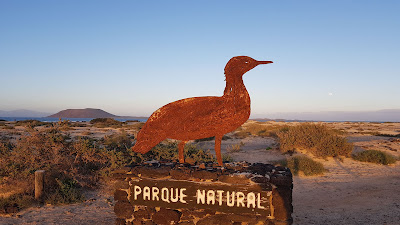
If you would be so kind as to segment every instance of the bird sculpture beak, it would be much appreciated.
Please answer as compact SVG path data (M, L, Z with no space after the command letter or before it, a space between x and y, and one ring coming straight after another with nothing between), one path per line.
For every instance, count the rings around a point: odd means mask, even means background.
M260 64L269 64L274 62L272 61L257 61L259 65Z

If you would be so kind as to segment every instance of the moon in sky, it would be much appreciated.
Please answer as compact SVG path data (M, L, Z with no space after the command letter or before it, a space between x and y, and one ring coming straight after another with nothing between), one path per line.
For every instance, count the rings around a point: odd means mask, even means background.
M331 96L334 94L330 92L329 91L328 95Z

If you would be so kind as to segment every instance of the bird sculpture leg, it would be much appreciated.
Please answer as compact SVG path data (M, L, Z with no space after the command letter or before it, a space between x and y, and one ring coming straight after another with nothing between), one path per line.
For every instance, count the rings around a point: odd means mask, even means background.
M179 157L179 161L180 163L184 163L184 148L187 141L181 141L178 145Z
M217 159L219 166L223 166L223 164L221 154L221 146L222 136L215 136L215 151Z

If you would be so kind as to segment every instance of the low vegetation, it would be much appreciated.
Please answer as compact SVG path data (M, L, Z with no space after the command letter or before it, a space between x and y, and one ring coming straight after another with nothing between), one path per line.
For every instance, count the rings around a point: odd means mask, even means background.
M16 128L13 126L9 126L4 124L4 126L2 126L2 129L10 130L14 130Z
M241 142L237 144L234 144L230 146L227 147L227 151L231 153L237 152L241 151L241 147L245 145L243 144L245 143Z
M305 156L295 156L288 159L289 160L280 161L279 164L286 167L290 168L291 172L295 175L303 174L306 176L320 175L324 174L327 170L324 168L322 163L317 162L310 158Z
M260 122L252 122L250 123L240 127L235 131L234 136L237 138L245 138L251 135L253 136L270 137L276 137L276 133L284 127L287 127L285 126L272 124L268 124Z
M178 142L167 141L161 143L156 146L149 152L139 156L144 157L140 160L144 161L153 160L165 161L163 160L170 161L176 161L178 158ZM216 161L213 155L208 150L206 151L199 149L194 145L187 144L185 147L184 154L185 159L191 159L197 162L214 162Z
M215 139L214 135L213 137L211 137L199 139L194 140L195 143L206 141L214 141ZM226 135L225 134L222 138L222 140L227 140L232 139L232 138Z
M373 163L386 165L396 163L397 159L393 156L384 152L376 150L368 150L360 152L359 152L353 155L352 156L354 160L365 162L369 162Z
M131 149L134 138L123 130L116 134L107 136L100 140L83 136L72 138L66 132L62 132L59 125L38 130L30 129L17 140L14 144L5 139L0 141L0 184L3 192L7 187L24 186L23 190L5 198L0 198L0 212L7 212L10 207L19 210L34 203L33 196L34 171L39 170L45 170L46 189L44 203L59 204L78 202L84 200L82 190L86 188L96 188L102 178L109 176L112 170L131 164L152 160L161 160L176 161L178 152L176 142L164 142L154 147L152 151L145 154L134 153ZM185 158L206 162L215 161L214 157L210 152L199 149L194 145L186 145L185 150Z
M309 123L301 123L300 125L288 127L284 128L277 132L277 136L279 139L280 148L282 152L294 152L295 149L303 149L310 152L314 155L318 157L329 157L344 156L349 157L354 147L352 143L347 142L347 140L343 137L339 136L335 130L329 128L325 125L321 124Z
M3 214L10 213L14 213L21 209L26 208L36 203L34 197L33 198L34 193L32 192L33 191L29 192L20 193L13 195L8 198L0 198L0 215Z
M112 118L97 118L90 121L90 123L94 125L93 126L100 128L110 127L115 128L120 128L125 123L116 120Z
M16 121L15 124L17 126L22 126L30 128L35 128L33 127L42 126L49 125L52 123L46 122L42 122L38 120L23 120L19 121Z
M145 123L143 122L135 122L131 124L128 123L128 121L124 122L130 125L125 126L125 128L127 128L139 131L143 127Z

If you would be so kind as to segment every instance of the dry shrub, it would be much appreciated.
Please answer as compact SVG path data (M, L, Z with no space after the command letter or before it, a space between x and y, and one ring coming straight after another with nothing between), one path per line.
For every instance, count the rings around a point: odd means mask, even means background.
M8 140L1 140L0 143L0 168L2 168L1 164L2 165L5 165L7 163L6 159L8 158L11 153L12 147L13 149L13 144ZM0 175L2 175L1 170L0 171Z
M95 134L89 131L84 131L80 134L83 136L89 136L93 134Z
M195 143L207 141L211 141L216 139L215 138L214 136L212 137L211 137L199 139L194 140ZM227 140L232 139L232 138L226 135L225 134L222 138L222 140Z
M16 128L13 126L4 125L3 127L2 125L2 129L4 129L11 130Z
M369 162L373 163L386 165L396 163L397 159L393 156L384 152L376 150L368 150L360 152L359 152L353 155L352 156L354 160L365 162Z
M165 141L167 142L162 142L154 147L152 150L147 153L142 155L142 161L154 160L165 161L178 161L178 146L177 142ZM185 145L184 154L185 159L190 158L197 162L215 162L215 157L211 154L209 150L205 151L201 149L197 148L197 146L190 144Z
M227 153L223 153L222 155L222 159L224 163L227 163L235 161L234 160L234 159L231 155Z
M308 157L304 156L296 156L286 160L282 161L279 163L283 166L290 168L291 172L295 175L299 175L301 173L307 176L320 175L325 174L323 173L327 171L323 166L323 164L315 161Z
M123 122L118 121L112 118L95 118L97 119L93 119L89 122L94 126L100 128L110 127L114 128L118 128L122 127Z
M246 138L250 136L250 133L242 127L240 127L237 129L236 130L233 135L236 138L242 139Z
M52 127L43 129L39 131L30 129L28 134L22 136L14 145L9 142L2 140L0 143L0 185L7 185L11 187L17 183L26 185L25 192L10 196L6 199L0 199L0 206L7 207L17 205L18 210L26 206L33 195L33 188L34 172L37 170L45 170L46 190L45 202L53 204L58 204L78 202L83 200L83 196L81 193L82 188L91 187L96 187L101 177L108 176L113 169L135 163L152 160L165 160L174 161L178 159L177 155L178 151L176 142L161 143L145 154L136 153L131 150L133 137L123 131L119 133L106 137L101 141L86 137L80 137L76 139L72 139L67 135L63 134L58 127ZM216 161L210 152L199 149L193 145L186 145L185 150L185 157L190 158L196 161ZM25 203L17 202L22 199ZM29 197L22 197L25 195Z
M93 151L89 148L79 148L79 141L73 145L68 136L62 134L58 128L48 128L41 131L31 130L29 134L22 136L13 147L9 148L4 151L4 143L2 146L2 162L0 166L0 174L4 180L11 181L25 181L30 188L27 189L33 189L34 172L37 170L45 170L46 190L45 202L56 203L67 203L79 201L83 198L80 192L80 187L92 185L95 181L96 176L94 169L100 168L106 159L101 159L102 155L100 151ZM5 185L13 185L13 182L5 182ZM57 194L57 198L53 197Z
M18 126L23 126L29 128L33 128L37 126L51 125L50 124L52 123L47 122L43 122L36 120L23 120L15 122L15 125Z
M144 125L146 123L142 122L135 122L135 123L125 126L125 128L127 128L132 129L137 131L141 130L141 129ZM125 122L128 123L128 121Z
M230 146L227 147L227 151L231 153L237 152L241 151L241 147L245 145L243 144L245 143L241 142L237 144L234 144Z
M275 125L264 124L260 122L254 122L256 123L252 123L245 126L245 131L246 131L252 135L255 136L261 136L266 137L264 136L269 136L271 137L276 136L276 132L280 130L282 127L283 126Z
M314 155L320 157L350 156L353 149L353 144L348 142L344 137L339 136L335 130L329 128L325 125L321 124L307 123L303 123L296 126L291 127L287 127L276 133L279 139L280 148L282 152L288 152L293 151L297 148L304 149L310 152Z
M69 137L61 134L59 130L51 128L52 129L46 129L42 131L30 130L30 134L21 136L20 140L16 144L14 148L10 150L7 164L1 166L8 169L8 175L12 177L25 177L31 174L36 170L41 169L49 170L52 169L53 165L62 165L66 163L62 155L69 144L64 141Z
M15 213L15 210L19 210L30 207L31 205L35 203L35 200L33 196L33 191L31 190L32 193L27 192L15 194L7 198L0 198L0 215L2 214ZM9 210L11 209L12 211Z
M238 128L234 134L235 137L240 138L244 138L249 136L250 135L254 136L269 137L276 137L276 133L284 127L286 127L287 126L269 124L260 122L254 122L247 124Z
M130 149L132 146L132 142L134 137L127 134L128 133L124 130L122 130L122 131L116 134L108 135L110 136L105 136L103 140L103 144L106 145L108 149L120 149L118 150L125 149Z
M53 123L53 126L63 131L66 131L73 130L71 121L67 120L62 120L60 117L59 120L57 123Z

